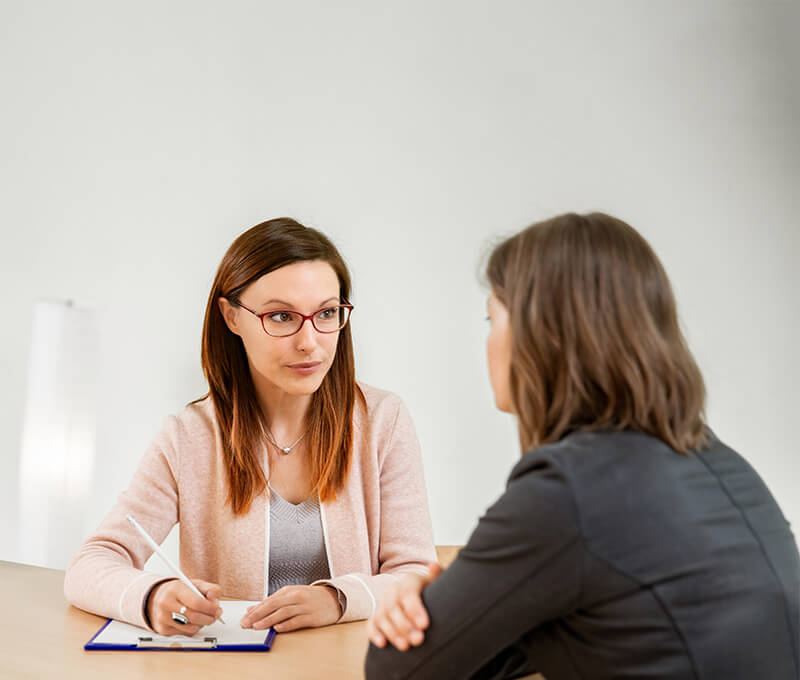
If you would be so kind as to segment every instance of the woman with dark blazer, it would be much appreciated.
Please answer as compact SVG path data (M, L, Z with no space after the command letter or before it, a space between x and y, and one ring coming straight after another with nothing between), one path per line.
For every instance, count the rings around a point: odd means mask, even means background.
M627 224L603 214L567 214L532 226L499 244L488 262L490 332L487 343L490 375L497 408L516 414L523 456L511 472L504 494L488 509L454 563L444 572L432 564L429 577L405 576L383 600L369 624L371 646L366 659L366 678L515 678L538 670L549 680L628 678L798 680L800 557L790 527L764 483L745 459L718 439L703 420L705 393L702 377L680 331L673 294L662 265L644 238Z

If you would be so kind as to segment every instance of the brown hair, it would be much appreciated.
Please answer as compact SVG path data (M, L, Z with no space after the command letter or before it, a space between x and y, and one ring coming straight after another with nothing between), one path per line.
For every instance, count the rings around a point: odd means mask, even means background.
M571 430L630 429L649 433L683 454L706 445L704 418L705 389L703 379L680 330L673 293L663 266L646 240L628 224L602 213L580 215L570 213L537 223L500 243L490 255L486 273L493 292L509 311L512 338L510 386L512 405L519 422L520 442L524 450L559 440Z
M228 249L219 266L208 298L202 337L202 364L215 410L221 433L223 453L229 481L228 499L236 515L248 512L254 497L265 490L266 484L261 455L264 438L262 427L263 415L257 399L243 343L225 324L218 302L222 296L236 306L244 289L262 276L283 266L300 261L321 260L330 264L338 277L342 302L349 302L350 278L345 262L333 244L324 234L288 218L277 218L256 225L239 236ZM312 484L322 501L332 499L346 481L352 456L353 440L352 419L356 394L363 397L355 381L353 349L349 323L341 330L331 368L312 398L307 419Z

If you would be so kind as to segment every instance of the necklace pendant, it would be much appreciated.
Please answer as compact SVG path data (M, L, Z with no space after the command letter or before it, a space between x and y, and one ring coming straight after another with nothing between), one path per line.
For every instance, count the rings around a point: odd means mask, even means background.
M290 453L291 449L291 447L283 447L282 449L286 454Z

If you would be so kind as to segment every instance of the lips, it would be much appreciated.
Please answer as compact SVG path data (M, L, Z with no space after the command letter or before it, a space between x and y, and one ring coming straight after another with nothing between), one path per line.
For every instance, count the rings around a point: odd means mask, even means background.
M301 370L306 369L311 369L315 368L321 364L321 362L302 362L298 363L289 365L289 368Z
M304 376L308 376L313 375L321 364L321 362L299 362L297 363L288 365L288 367L295 375Z

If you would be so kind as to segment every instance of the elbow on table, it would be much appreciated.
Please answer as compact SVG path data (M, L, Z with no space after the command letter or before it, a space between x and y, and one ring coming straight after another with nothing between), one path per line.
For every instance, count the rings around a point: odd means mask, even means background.
M85 584L80 573L80 561L77 555L70 563L65 572L63 587L64 596L69 603L80 608L84 608L81 604L82 595L85 590Z
M67 570L66 570L63 583L63 592L66 599L69 603L74 605L75 603L77 592L77 585L73 573L72 564Z

